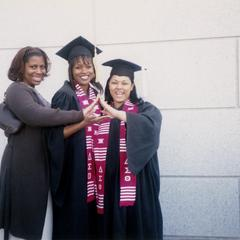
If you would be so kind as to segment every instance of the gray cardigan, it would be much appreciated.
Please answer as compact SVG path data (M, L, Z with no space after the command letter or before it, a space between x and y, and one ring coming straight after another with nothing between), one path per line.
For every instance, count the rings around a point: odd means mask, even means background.
M81 111L61 111L58 109L54 109L48 108L44 106L39 98L33 88L29 87L23 83L14 83L7 89L6 96L6 103L12 112L14 112L16 116L26 124L26 125L43 127L47 126L51 126L62 125L72 123L83 120L83 115Z
M46 210L49 187L49 167L47 150L44 137L44 127L62 125L68 124L81 121L84 118L82 112L73 110L67 111L45 107L34 90L23 83L15 83L10 85L6 93L6 102L8 106L23 123L24 121L24 127L17 133L9 136L7 145L4 152L1 165L0 180L0 228L5 228L6 232L8 231L17 237L29 239L40 239L42 234Z

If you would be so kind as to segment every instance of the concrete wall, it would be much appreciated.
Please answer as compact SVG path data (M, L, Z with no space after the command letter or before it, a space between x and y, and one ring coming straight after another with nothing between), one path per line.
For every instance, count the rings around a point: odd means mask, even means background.
M240 239L240 117L239 80L240 0L232 0L114 0L67 0L57 1L37 0L33 2L29 0L0 0L0 7L0 98L9 83L6 75L11 59L19 48L28 45L34 45L44 48L52 60L51 76L46 79L38 89L49 100L67 76L67 64L53 54L64 44L75 37L82 35L94 42L105 51L96 59L99 80L104 83L109 70L100 66L103 61L116 57L132 60L148 69L146 72L136 74L136 84L141 96L158 106L162 110L163 121L159 153L161 172L161 192L160 197L164 219L164 233L166 240ZM0 156L7 140L0 131Z

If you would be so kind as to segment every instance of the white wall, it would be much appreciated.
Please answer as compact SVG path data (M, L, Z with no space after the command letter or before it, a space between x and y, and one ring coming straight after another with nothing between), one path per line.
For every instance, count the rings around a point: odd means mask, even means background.
M109 70L100 66L103 61L116 57L128 59L146 67L149 71L136 74L136 83L141 95L161 109L163 117L161 144L159 151L161 174L161 200L164 219L164 234L167 239L240 239L240 127L239 83L240 27L240 0L232 0L114 0L67 0L57 1L37 0L33 2L29 0L16 1L12 0L0 0L0 7L0 98L9 83L6 75L11 59L19 48L28 45L34 45L44 48L52 60L51 76L46 79L39 88L48 101L67 76L67 64L54 54L63 44L76 37L82 35L94 42L105 51L97 59L99 80L104 83ZM0 131L0 156L7 140Z

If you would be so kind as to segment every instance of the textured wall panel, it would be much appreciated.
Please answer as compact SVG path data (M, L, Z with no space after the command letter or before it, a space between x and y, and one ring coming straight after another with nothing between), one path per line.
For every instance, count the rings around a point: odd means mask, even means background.
M198 175L203 176L240 176L240 165L239 161L240 157L240 150L239 146L240 140L240 110L237 109L227 110L196 110L166 111L162 111L163 121L161 136L161 142L159 152L161 171L162 175L187 176L189 175L194 176Z
M161 178L161 200L164 219L164 235L200 236L239 237L240 235L239 212L239 195L238 180L233 178L225 178L221 179L217 178Z
M240 36L240 1L238 0L178 0L130 0L132 1L125 0L117 1L107 0L95 1L96 7L96 21L97 39L99 43L116 43L149 41L164 40L187 39L192 38L206 38L228 36Z
M46 46L60 46L75 37L82 34L89 37L94 40L93 4L92 0L87 1L81 0L73 0L69 1L65 0L60 1L54 0L49 1L47 0L34 0L36 1L24 0L19 1L11 0L1 0L0 5L0 27L1 31L0 44L0 48L5 48L22 47L27 45Z

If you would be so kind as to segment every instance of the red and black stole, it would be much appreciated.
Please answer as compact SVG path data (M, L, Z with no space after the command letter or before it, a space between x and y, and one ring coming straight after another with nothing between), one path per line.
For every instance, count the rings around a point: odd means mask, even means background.
M96 135L98 130L99 124L95 123L94 124L88 125L85 128L86 144L87 166L87 202L91 202L91 201L95 200L96 193L96 181L95 164L93 150L93 144L95 136ZM82 109L83 109L90 105L96 98L96 96L94 90L89 85L88 96L85 93L82 89L79 84L76 84L75 86L76 92L75 90L78 100L78 101ZM96 115L100 115L101 111L99 105L97 105L95 113Z
M99 214L104 214L104 186L105 168L106 162L107 152L109 141L109 131L111 119L107 118L100 123L96 140L94 143L94 150L96 173L96 179L97 189L96 194L97 206L97 210ZM126 126L124 121L120 121L120 137L119 141L120 145L119 149L120 153L120 177L119 182L120 180L120 198L119 202L120 206L133 206L135 202L136 196L136 176L129 170L128 165L127 153L126 144ZM128 99L124 104L122 109L123 111L136 113L138 110L137 105L132 103Z

